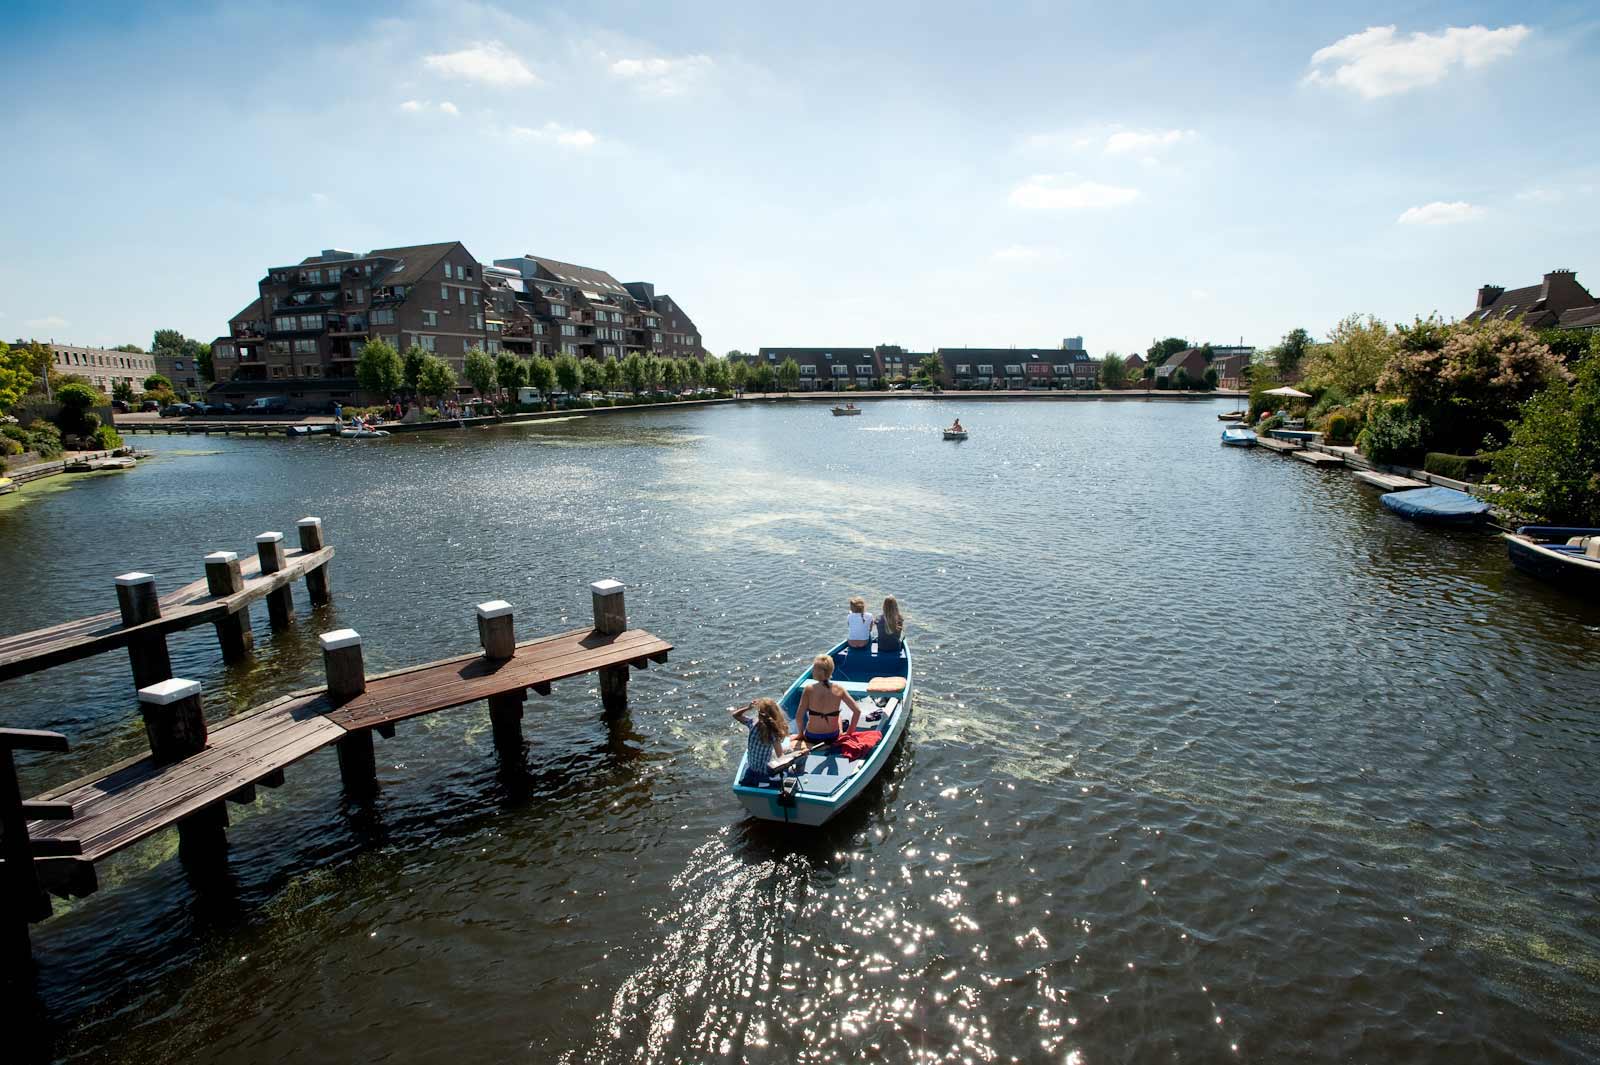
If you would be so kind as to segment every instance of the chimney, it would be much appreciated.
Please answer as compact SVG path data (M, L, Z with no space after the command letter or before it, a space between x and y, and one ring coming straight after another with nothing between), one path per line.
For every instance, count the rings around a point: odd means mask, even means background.
M1489 306L1505 291L1502 286L1485 285L1479 288L1478 294L1477 309L1481 310Z
M1552 288L1563 288L1575 282L1575 276L1574 271L1567 269L1556 269L1544 275L1543 284L1541 288L1541 299L1548 299L1551 294Z

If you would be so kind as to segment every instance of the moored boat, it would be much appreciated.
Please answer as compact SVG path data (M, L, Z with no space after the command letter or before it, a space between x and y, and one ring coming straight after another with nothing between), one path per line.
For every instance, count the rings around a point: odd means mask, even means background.
M1231 426L1221 431L1221 443L1228 446L1243 447L1252 447L1256 445L1258 438L1256 433L1248 428Z
M1232 412L1226 412L1218 413L1217 417L1219 421L1242 421L1246 415L1246 411L1234 411Z
M955 430L947 429L943 431L943 438L946 440L958 440L963 441L968 439L968 432L964 430Z
M832 682L848 691L864 711L856 730L877 731L882 736L871 748L852 758L836 744L819 746L798 757L782 774L759 784L744 784L748 768L743 755L733 778L733 792L748 812L761 819L814 826L824 824L855 801L879 774L904 733L911 711L911 658L908 644L896 653L878 654L876 641L865 648L852 648L843 642L830 653L836 662ZM792 729L802 691L812 682L809 666L794 682L780 701Z
M1578 590L1592 597L1600 593L1600 528L1547 526L1521 526L1513 533L1503 533L1509 559L1516 568L1528 574Z
M833 416L847 416L858 415L862 413L862 408L852 406L836 406L831 408Z
M1449 526L1475 526L1484 521L1490 509L1489 504L1469 494L1453 489L1435 486L1387 493L1379 498L1382 505L1396 514L1418 523Z

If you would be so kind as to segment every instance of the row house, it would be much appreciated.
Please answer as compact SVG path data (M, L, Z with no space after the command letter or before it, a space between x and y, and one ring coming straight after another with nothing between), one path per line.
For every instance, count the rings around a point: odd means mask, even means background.
M767 364L775 370L785 361L792 359L799 367L799 389L803 391L824 390L871 389L882 376L877 349L869 347L804 348L800 347L762 347L758 352L755 362Z
M1100 363L1082 349L1052 348L941 348L936 353L944 366L944 386L955 389L1038 390L1095 387Z
M1572 270L1558 269L1545 274L1541 284L1508 290L1500 286L1488 285L1480 287L1475 308L1465 316L1465 321L1479 322L1494 319L1521 319L1528 327L1537 329L1552 328L1600 330L1600 304L1578 280Z
M57 373L82 377L98 389L109 394L117 384L126 384L137 390L142 390L145 379L158 372L155 357L151 354L60 344L50 342L44 345L51 353L51 369ZM19 339L18 344L28 343Z

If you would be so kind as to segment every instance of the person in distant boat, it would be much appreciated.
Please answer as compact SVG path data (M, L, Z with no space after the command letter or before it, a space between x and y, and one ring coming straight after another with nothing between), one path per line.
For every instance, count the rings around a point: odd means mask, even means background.
M814 682L802 691L796 717L796 742L802 741L813 744L829 743L854 730L862 714L861 709L849 692L831 681L835 666L831 656L825 654L816 656L811 672ZM844 706L849 706L852 715L849 725L841 731L840 720Z
M847 616L847 644L853 648L863 648L868 646L871 637L872 619L867 613L864 599L860 597L852 597L849 601L850 612Z
M965 432L958 416L954 421L954 422L950 430L952 432Z
M732 710L732 716L748 729L746 756L746 774L742 783L754 785L770 779L772 775L769 765L774 757L784 753L789 734L788 718L777 702L769 698L758 698L747 704ZM756 716L752 719L749 715L752 710Z
M878 645L877 650L879 654L897 654L902 650L904 623L896 598L891 595L884 598L882 605L882 611L873 622L877 632Z

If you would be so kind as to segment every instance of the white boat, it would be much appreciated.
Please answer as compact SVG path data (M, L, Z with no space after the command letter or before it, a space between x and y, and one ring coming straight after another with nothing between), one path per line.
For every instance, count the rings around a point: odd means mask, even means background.
M361 428L363 429L344 428L338 431L338 436L342 438L361 439L387 437L391 435L388 431Z
M897 653L877 654L875 642L864 648L851 648L843 642L831 652L836 667L831 681L849 692L864 712L856 728L881 732L882 738L861 757L847 758L835 745L821 746L796 759L780 777L754 785L744 783L748 767L743 756L733 778L733 791L749 814L765 820L813 826L822 825L858 799L882 770L904 733L911 711L911 661L908 644ZM801 693L812 682L809 668L800 675L779 702L793 725Z
M968 439L968 432L965 430L944 429L942 437L946 440L956 440L963 441Z

